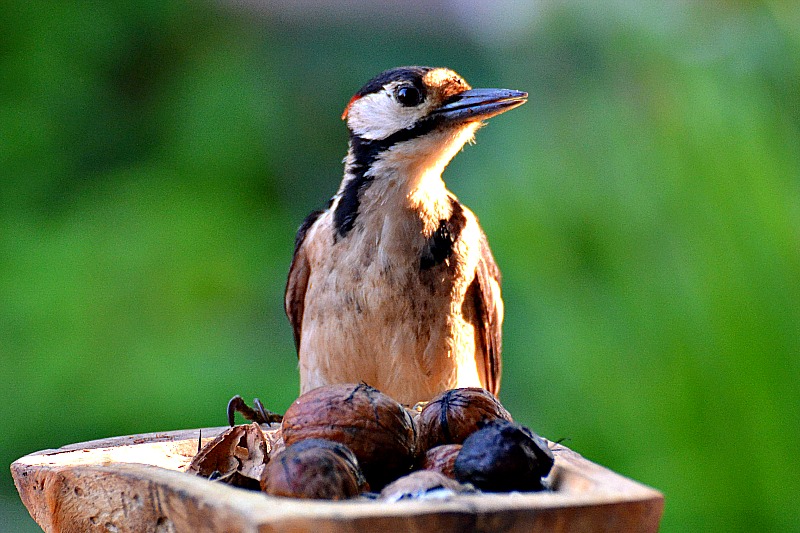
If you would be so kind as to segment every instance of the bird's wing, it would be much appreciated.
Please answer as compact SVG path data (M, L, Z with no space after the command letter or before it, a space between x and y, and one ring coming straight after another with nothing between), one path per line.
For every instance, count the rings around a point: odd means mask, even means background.
M309 230L323 212L321 211L314 211L303 221L296 234L294 253L288 276L285 294L285 311L293 329L295 345L299 355L303 316L305 304L305 296L311 269L307 254L304 245L306 236Z
M473 292L477 317L477 341L483 349L483 367L485 379L485 388L495 395L499 393L501 374L501 348L503 312L503 304L500 292L500 273L487 242L486 236L481 233L481 257L476 270L476 275L473 282L474 288Z

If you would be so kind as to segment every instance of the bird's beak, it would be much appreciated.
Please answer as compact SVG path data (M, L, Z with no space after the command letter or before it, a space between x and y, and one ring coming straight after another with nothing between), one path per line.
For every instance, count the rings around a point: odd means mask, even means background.
M436 116L448 122L469 122L487 119L519 106L527 101L528 93L520 91L505 89L471 89L448 98L441 107L434 112Z

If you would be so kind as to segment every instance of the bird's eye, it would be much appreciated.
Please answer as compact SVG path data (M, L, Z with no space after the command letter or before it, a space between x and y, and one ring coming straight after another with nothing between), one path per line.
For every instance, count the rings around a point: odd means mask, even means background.
M396 97L400 104L407 107L412 107L418 105L421 101L421 93L416 87L410 86L405 86L397 90Z

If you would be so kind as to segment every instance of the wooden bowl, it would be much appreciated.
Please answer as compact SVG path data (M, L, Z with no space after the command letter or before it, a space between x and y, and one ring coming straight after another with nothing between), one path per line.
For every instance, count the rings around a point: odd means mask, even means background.
M21 499L36 522L47 532L257 532L282 531L336 532L403 531L427 533L434 532L498 531L555 532L600 531L657 532L663 508L663 494L591 462L563 446L551 443L556 461L549 478L553 492L457 495L449 499L387 503L378 501L354 501L334 502L285 499L237 488L184 473L201 440L203 444L228 428L210 428L118 437L69 445L55 450L45 450L22 457L10 466Z

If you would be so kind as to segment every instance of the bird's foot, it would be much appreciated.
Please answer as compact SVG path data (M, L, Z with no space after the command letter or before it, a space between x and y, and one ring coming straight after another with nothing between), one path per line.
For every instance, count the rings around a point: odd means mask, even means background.
M235 413L240 413L243 417L249 421L261 424L268 424L282 421L283 415L278 414L266 409L258 398L253 398L254 408L249 407L239 395L235 395L228 403L227 408L227 413L228 423L232 428L235 424Z

